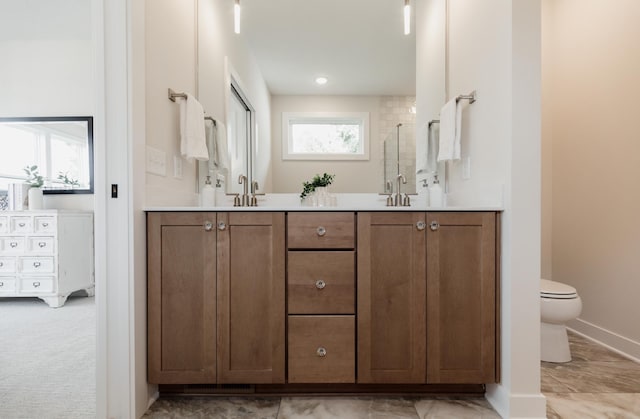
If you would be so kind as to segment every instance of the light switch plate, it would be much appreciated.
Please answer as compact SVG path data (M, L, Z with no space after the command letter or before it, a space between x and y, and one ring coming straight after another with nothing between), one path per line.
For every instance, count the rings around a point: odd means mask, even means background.
M163 151L146 145L146 172L160 176L166 176L166 153Z

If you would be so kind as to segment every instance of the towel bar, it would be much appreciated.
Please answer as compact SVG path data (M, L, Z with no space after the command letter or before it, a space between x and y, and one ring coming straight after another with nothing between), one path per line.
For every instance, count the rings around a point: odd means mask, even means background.
M180 93L173 91L170 87L168 90L168 99L175 103L176 99L177 98L181 98L186 99L187 97L186 93Z
M476 100L476 91L474 90L468 95L458 95L456 98L456 103L460 101L461 100L469 100L469 104L473 104Z

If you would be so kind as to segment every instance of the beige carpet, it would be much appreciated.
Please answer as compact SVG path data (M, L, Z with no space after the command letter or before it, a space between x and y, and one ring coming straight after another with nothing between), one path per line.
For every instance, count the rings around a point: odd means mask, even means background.
M96 321L94 297L70 297L62 308L51 309L42 301L36 298L0 298L0 418L59 419L80 419L96 417L95 377Z

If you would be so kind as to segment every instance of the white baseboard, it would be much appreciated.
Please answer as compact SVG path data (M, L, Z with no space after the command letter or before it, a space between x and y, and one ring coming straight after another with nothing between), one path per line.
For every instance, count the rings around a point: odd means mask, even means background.
M500 384L489 384L485 396L493 408L502 418L516 419L546 419L546 398L541 393L535 394L511 394L505 386Z
M640 343L591 323L579 318L568 323L568 329L586 338L604 346L617 353L636 362L640 363Z

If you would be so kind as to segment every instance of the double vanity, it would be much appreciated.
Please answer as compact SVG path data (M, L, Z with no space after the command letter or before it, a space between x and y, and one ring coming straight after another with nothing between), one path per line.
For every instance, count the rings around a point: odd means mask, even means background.
M298 393L431 392L482 392L485 384L499 381L499 269L499 209L484 208L431 210L423 206L365 209L353 207L315 208L295 206L246 208L152 208L147 210L148 245L148 381L161 385L160 390L182 392Z

